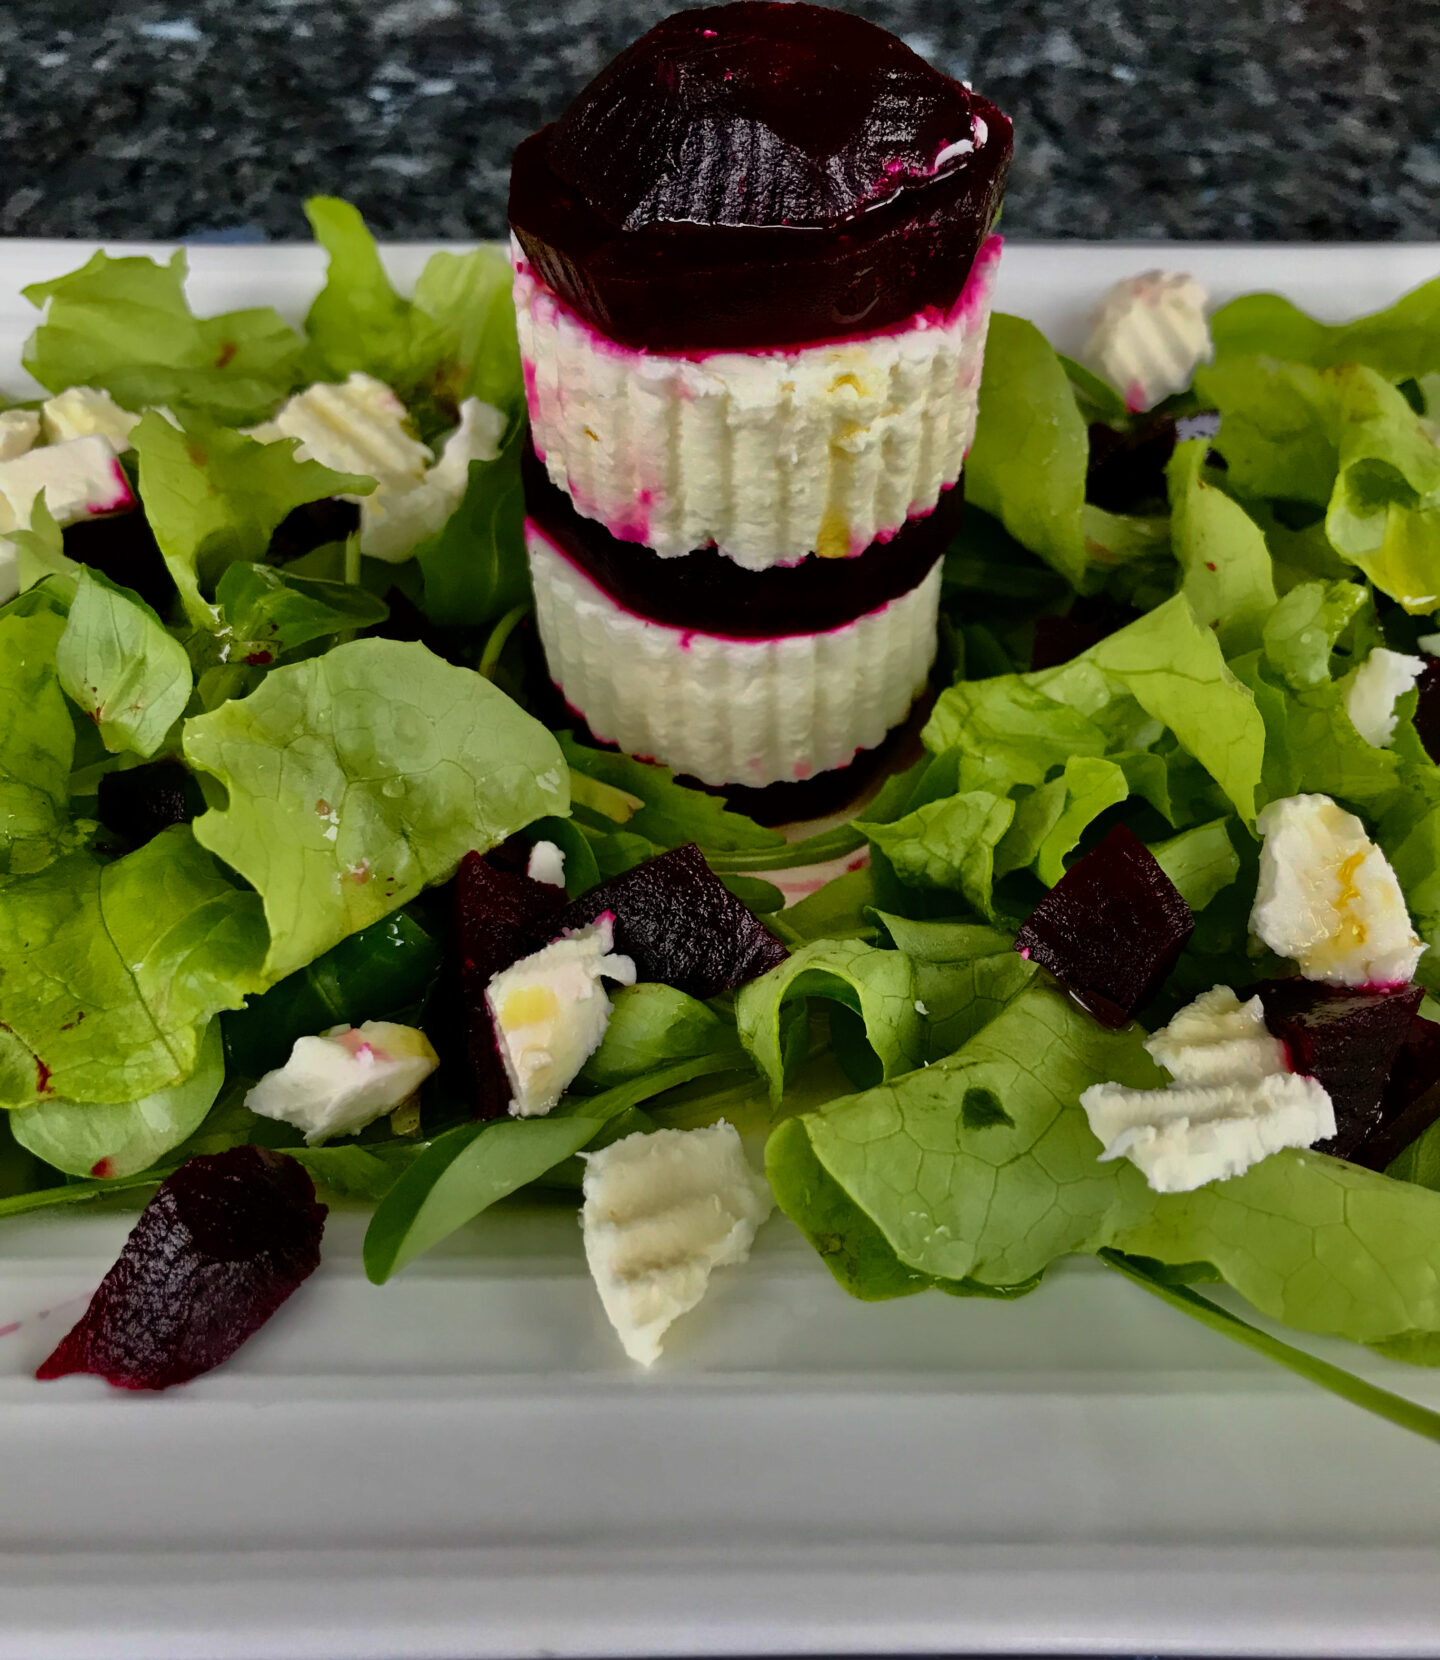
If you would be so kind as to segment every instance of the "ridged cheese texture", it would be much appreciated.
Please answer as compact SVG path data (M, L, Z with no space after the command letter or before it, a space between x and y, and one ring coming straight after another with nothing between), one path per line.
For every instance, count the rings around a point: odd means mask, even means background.
M309 1143L354 1133L405 1103L438 1065L438 1057L422 1031L395 1023L370 1021L357 1028L335 1027L322 1034L298 1038L285 1065L264 1075L245 1097L246 1107L261 1116L281 1121L303 1130Z
M737 1130L723 1121L709 1127L634 1134L586 1156L581 1222L587 1259L606 1313L630 1358L647 1367L659 1357L664 1335L674 1321L700 1303L714 1269L745 1261L757 1231L774 1207L768 1184L748 1163Z
M1080 1097L1092 1132L1103 1145L1100 1163L1127 1157L1157 1192L1183 1192L1240 1174L1275 1151L1307 1147L1334 1134L1335 1118L1329 1095L1315 1079L1290 1072L1285 1047L1268 1033L1259 996L1241 1004L1230 987L1218 986L1194 1000L1145 1043L1148 1051L1172 1076L1165 1089L1142 1090L1107 1082L1090 1087Z
M1347 714L1363 739L1373 747L1384 748L1392 744L1397 722L1396 705L1401 697L1413 690L1425 667L1424 659L1377 646L1352 673L1346 693Z
M1146 411L1165 398L1189 388L1198 365L1213 356L1213 343L1206 318L1207 291L1189 275L1154 270L1116 283L1105 295L1097 311L1094 326L1083 359L1120 393L1131 411Z
M1361 821L1324 795L1312 794L1280 799L1268 805L1256 820L1263 839L1256 896L1250 920L1250 931L1274 952L1297 963L1304 977L1331 984L1389 986L1410 982L1425 947L1415 934L1400 885L1383 852L1370 840Z
M922 313L894 331L786 351L718 352L694 356L650 353L620 346L592 328L535 278L517 254L515 297L534 444L555 483L567 492L581 513L669 558L712 544L747 570L797 562L814 551L828 558L855 555L936 506L943 488L955 485L974 435L991 288L1000 242L997 236L982 247L961 297L948 315Z
M850 763L858 751L876 746L902 720L925 685L936 651L940 572L938 564L917 588L847 625L827 632L742 641L656 623L622 607L559 551L531 520L526 530L538 625L551 676L597 738L710 784L764 785L797 780Z
M459 424L446 440L440 459L410 432L407 408L388 385L362 371L354 371L343 384L317 383L288 399L271 422L250 431L261 442L297 438L296 460L315 460L336 471L366 475L377 480L374 492L353 498L361 505L360 550L366 555L393 563L409 559L422 540L441 528L464 496L470 461L495 459L506 423L502 412L474 397L461 403Z
M73 387L45 401L41 411L45 441L51 444L97 434L107 439L117 454L131 449L131 433L142 417L122 408L107 391L89 387Z
M0 411L0 462L11 460L24 454L34 446L39 439L41 427L40 415L36 411L16 408Z

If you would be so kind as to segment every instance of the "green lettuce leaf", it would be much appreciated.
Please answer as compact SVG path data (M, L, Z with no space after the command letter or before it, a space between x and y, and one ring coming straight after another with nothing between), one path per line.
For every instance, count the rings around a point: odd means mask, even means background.
M1077 848L1083 835L1100 815L1128 799L1130 786L1124 769L1114 761L1092 757L1073 757L1066 764L1062 777L1055 781L1062 786L1063 796L1058 813L1039 843L1033 862L1035 873L1047 886L1054 886L1064 876L1067 856Z
M227 567L216 588L216 601L223 615L222 633L232 658L258 655L270 662L313 642L383 622L390 612L387 604L369 591L356 585L298 576L261 563L237 562Z
M1227 461L1227 487L1242 497L1268 497L1323 506L1328 503L1338 467L1333 390L1320 372L1301 363L1279 361L1269 355L1252 357L1225 356L1197 371L1196 386L1201 398L1221 411L1221 431L1214 444Z
M56 652L56 666L64 692L94 721L107 750L153 756L185 709L192 687L191 663L183 646L165 628L152 609L131 591L118 587L101 574L83 567L76 579L76 593Z
M1263 533L1239 504L1204 479L1202 471L1209 441L1197 438L1177 445L1167 470L1172 511L1174 551L1184 573L1182 589L1200 625L1213 628L1227 657L1259 645L1261 630L1276 601L1271 558Z
M232 562L262 560L276 526L297 506L337 494L370 492L374 479L334 472L315 461L296 461L294 440L264 444L220 426L195 413L187 413L182 429L152 410L130 435L139 461L139 487L148 521L193 625L212 630L219 624L218 610L202 596Z
M31 504L29 528L7 531L6 538L15 546L17 557L16 572L19 592L23 594L52 577L62 580L49 586L56 588L68 583L84 567L64 554L63 531L54 521L43 490Z
M567 810L566 768L551 734L478 674L446 663L420 645L373 638L335 647L324 655L274 670L254 693L186 723L184 742L186 759L224 784L229 801L195 821L195 838L248 879L263 899L271 940L265 973L273 979L293 972L358 930L405 904L430 883L449 878L466 851L485 851L541 816Z
M1015 814L1015 804L987 790L972 790L926 804L891 824L871 824L857 820L857 825L885 855L901 881L918 886L959 892L970 906L987 917L994 914L993 893L996 851Z
M735 1027L708 1005L666 984L646 983L621 988L612 997L612 1013L603 1040L582 1071L584 1079L602 1088L621 1084L679 1060L735 1049L737 1042Z
M872 947L858 940L818 940L797 950L788 960L740 989L735 1004L739 1039L768 1082L773 1103L778 1105L784 1095L788 1060L782 1014L789 1003L814 996L838 1002L858 1016L882 1076L889 1078L920 1064L924 1051L913 966L904 954Z
M112 258L98 251L83 268L57 279L29 286L24 294L36 307L48 307L45 320L33 333L24 351L25 368L52 393L82 385L108 390L123 407L137 412L156 406L204 409L231 423L263 420L295 384L303 341L272 308L256 308L199 320L191 312L183 289L188 269L185 252L176 251L165 266L143 257Z
M1327 325L1309 316L1281 296L1265 293L1246 295L1218 309L1210 320L1217 358L1261 356L1291 360L1322 368L1351 364L1366 365L1394 383L1440 371L1440 280L1431 280L1383 310L1345 324Z
M771 924L793 945L823 938L873 940L877 930L868 912L875 901L873 876L868 864L857 869L846 871L800 901L787 907Z
M985 926L960 923L915 921L882 911L877 914L896 945L912 961L926 1039L925 1059L930 1062L954 1053L1004 1009L1036 977L1036 965L1017 954L1011 935Z
M225 1080L225 1058L218 1021L212 1022L201 1044L195 1070L179 1083L135 1101L116 1104L82 1103L64 1100L43 1101L9 1114L10 1127L17 1141L50 1165L71 1175L119 1180L149 1169L196 1131L207 1116Z
M423 607L429 617L442 626L483 626L530 600L531 590L524 535L525 510L519 463L525 439L525 427L517 424L498 456L493 461L471 461L464 497L445 525L419 545L414 556L423 579Z
M1264 662L1290 688L1297 691L1322 686L1332 678L1331 657L1342 635L1370 603L1366 587L1349 581L1315 582L1297 584L1279 601L1264 622L1262 631Z
M1064 366L1035 325L999 312L990 319L975 441L966 464L966 500L997 518L1015 539L1042 558L1078 587L1089 565L1082 520L1089 437Z
M238 1007L247 993L260 989L266 937L257 897L234 887L186 826L175 826L119 860L103 866L82 853L65 856L38 873L0 887L0 1020L11 1036L11 1050L0 1059L0 1105L22 1107L50 1095L76 1101L128 1102L168 1089L194 1072L205 1028L220 1010ZM30 1065L17 1066L15 1046L22 1046Z
M1184 831L1172 838L1151 845L1150 852L1196 914L1203 912L1220 893L1237 881L1240 873L1240 860L1229 833L1230 818L1222 818Z
M14 611L0 616L0 707L12 713L0 722L0 874L20 875L44 868L71 840L69 781L75 746L74 728L59 682L55 661L57 646L65 627L65 618L43 609L27 616ZM24 711L24 718L15 718L15 711Z
M961 681L943 691L922 734L926 747L936 753L953 750L976 761L1002 794L1015 784L1040 785L1055 766L1062 766L1073 756L1103 756L1108 746L1107 733L1083 711L1046 693L1027 675L1010 675L981 680Z
M440 380L456 403L473 395L517 418L524 413L524 394L512 292L513 272L504 248L494 244L480 246L464 254L442 250L432 255L421 272L413 296L415 306L440 325L447 346Z

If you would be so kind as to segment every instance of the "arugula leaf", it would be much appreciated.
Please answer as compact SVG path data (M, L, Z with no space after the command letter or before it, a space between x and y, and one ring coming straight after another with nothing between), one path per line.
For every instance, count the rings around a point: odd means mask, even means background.
M501 1199L532 1182L589 1144L606 1124L641 1102L693 1079L735 1067L739 1054L703 1056L677 1063L594 1096L565 1103L546 1117L495 1120L463 1125L436 1138L384 1196L368 1228L363 1249L366 1274L378 1285Z
M231 562L262 560L276 526L298 505L343 493L365 494L374 489L374 479L334 472L315 461L296 461L294 440L263 444L189 411L179 427L152 410L130 434L139 461L139 489L151 528L194 627L214 630L219 620L217 610L203 598L203 589L216 581Z
M102 866L83 853L62 857L41 872L0 886L0 1021L31 1059L27 1070L0 1065L0 1105L22 1107L51 1095L78 1101L127 1102L170 1088L193 1073L205 1029L219 1010L238 1006L246 994L260 988L266 936L256 896L233 887L186 826L175 826L119 860Z
M1174 549L1184 574L1182 589L1200 625L1214 628L1226 656L1254 648L1260 641L1261 629L1276 603L1271 557L1262 531L1236 502L1201 476L1209 441L1196 439L1177 444L1167 470L1173 517Z
M70 841L69 779L75 747L74 730L55 667L56 648L66 625L63 617L44 609L26 616L14 611L0 616L0 709L24 712L24 719L8 718L0 722L0 874L21 875L44 868Z
M96 724L107 750L149 757L159 749L188 702L192 686L191 664L183 646L168 632L154 612L139 597L84 566L77 576L75 597L55 657L62 689Z
M613 994L611 1016L602 1043L587 1063L581 1076L602 1088L624 1083L669 1063L736 1048L735 1027L706 1004L670 986L658 983L645 983L621 988Z
M902 881L919 886L960 892L971 907L988 917L993 915L992 888L995 870L995 851L1015 815L1015 804L985 789L958 793L924 805L891 824L871 824L857 820L857 827L881 849Z
M524 532L525 509L519 462L525 440L525 426L518 424L494 461L471 461L465 493L444 526L420 544L414 555L423 579L423 609L432 620L444 626L484 626L532 598Z
M998 312L990 319L975 441L966 463L966 499L1001 521L1009 533L1079 587L1089 564L1082 524L1085 477L1088 464L1088 433L1063 363L1032 323Z
M46 389L57 393L78 384L107 390L127 409L139 411L159 405L205 409L232 423L263 420L294 385L303 341L272 308L256 308L198 320L191 312L183 289L188 269L186 253L177 250L165 266L143 257L113 258L99 251L79 271L24 289L27 300L48 313L25 347L24 366Z
M772 1105L779 1105L785 1090L788 1058L782 1014L788 1003L816 996L838 1002L858 1015L882 1077L889 1078L920 1064L923 1054L923 1036L916 1004L915 976L910 960L900 952L882 950L857 941L821 940L802 947L783 963L739 989L735 1007L739 1039L769 1084Z
M195 837L253 884L263 901L271 939L265 973L274 979L297 970L350 934L405 904L430 883L449 878L466 851L485 851L542 815L566 810L568 795L563 760L551 735L482 677L444 662L421 645L370 637L272 672L254 693L187 722L183 745L189 763L224 783L229 801L195 820Z
M1280 296L1265 293L1243 296L1218 309L1210 320L1217 356L1266 356L1302 362L1320 368L1352 364L1366 365L1394 383L1440 371L1440 280L1431 280L1377 313L1335 326L1317 321Z
M792 945L822 938L873 940L876 930L867 913L875 901L873 876L868 864L858 869L846 871L800 901L787 907L771 925L778 923Z
M8 1118L16 1140L48 1164L71 1175L110 1179L127 1178L153 1166L200 1128L221 1089L226 1072L219 1023L212 1021L201 1043L194 1072L176 1084L135 1101L115 1104L83 1103L66 1100L47 1100L13 1111Z
M1298 691L1324 685L1331 677L1331 657L1341 636L1370 602L1366 587L1349 581L1319 582L1300 583L1281 598L1265 620L1262 631L1264 662L1289 688Z
M364 588L351 584L301 577L259 562L237 562L227 567L216 588L216 601L222 611L230 658L262 656L269 662L318 640L381 623L390 615L387 604Z

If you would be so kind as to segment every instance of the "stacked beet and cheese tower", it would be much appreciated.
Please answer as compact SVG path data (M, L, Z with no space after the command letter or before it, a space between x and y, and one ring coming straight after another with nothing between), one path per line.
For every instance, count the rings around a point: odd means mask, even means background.
M1012 145L1008 118L873 24L819 6L742 1L673 15L632 45L583 91L560 120L521 143L514 160L510 201L517 310L534 449L527 460L527 538L541 636L553 680L595 737L714 786L764 788L842 769L904 719L926 683L935 654L941 554L954 529L963 461L973 436L991 287L1000 245L993 231Z

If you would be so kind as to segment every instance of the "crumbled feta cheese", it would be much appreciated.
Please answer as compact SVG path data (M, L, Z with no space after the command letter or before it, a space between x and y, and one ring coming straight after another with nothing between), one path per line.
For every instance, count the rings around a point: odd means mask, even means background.
M506 423L502 412L476 398L468 398L460 405L460 423L445 441L441 457L416 484L402 491L383 487L361 501L360 551L368 556L392 562L407 560L422 541L442 528L458 506L468 484L470 462L495 460Z
M403 1104L438 1065L437 1055L423 1032L403 1025L372 1021L355 1028L338 1026L320 1035L298 1038L285 1065L266 1074L247 1094L245 1103L255 1114L288 1123L304 1131L308 1143L356 1132Z
M1251 932L1277 954L1294 960L1309 979L1344 985L1398 985L1410 981L1425 947L1414 932L1401 888L1385 856L1368 837L1361 822L1324 795L1302 795L1274 801L1259 815L1256 825L1263 837L1257 892L1250 920Z
M37 411L18 408L0 411L0 461L8 461L24 454L34 446L38 439L40 431L40 417Z
M33 449L0 464L0 532L29 527L34 500L43 492L48 509L59 527L133 507L136 500L111 444L103 436L93 435Z
M565 859L563 851L556 843L546 840L539 840L532 847L527 865L527 876L532 880L563 888L565 882Z
M767 1182L747 1162L737 1130L723 1121L705 1128L634 1134L586 1156L582 1224L586 1256L606 1313L631 1359L648 1366L658 1358L665 1333L674 1320L699 1304L714 1268L745 1261L757 1230L774 1206Z
M1417 644L1420 651L1431 657L1440 657L1440 632L1418 637Z
M1240 1083L1176 1084L1161 1090L1134 1090L1115 1083L1096 1084L1080 1097L1093 1134L1103 1143L1100 1162L1126 1157L1140 1169L1152 1189L1164 1193L1187 1192L1209 1183L1234 1177L1279 1149L1308 1147L1335 1133L1334 1111L1328 1094L1316 1079L1288 1072Z
M509 1111L518 1117L548 1114L602 1041L612 1006L601 982L605 978L623 984L634 984L636 968L630 957L613 953L613 915L606 911L590 926L567 935L494 975L485 993L497 1044L513 1093Z
M117 455L131 448L130 434L142 417L119 406L107 391L86 387L73 387L46 401L42 409L44 433L47 443L53 444L97 434L108 439Z
M1174 1082L1193 1086L1251 1082L1290 1071L1284 1044L1267 1030L1261 997L1255 996L1242 1005L1230 987L1221 985L1211 989L1177 1012L1168 1025L1152 1035L1144 1045L1154 1060L1171 1073Z
M1206 291L1192 276L1155 270L1115 284L1102 299L1084 357L1123 397L1130 411L1146 411L1167 396L1184 390L1191 384L1197 365L1213 356L1213 345L1205 315Z
M1424 659L1376 647L1352 673L1346 696L1346 707L1350 720L1366 743L1377 748L1387 748L1393 740L1397 719L1395 706L1399 699L1414 688L1425 667Z

